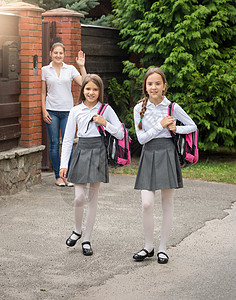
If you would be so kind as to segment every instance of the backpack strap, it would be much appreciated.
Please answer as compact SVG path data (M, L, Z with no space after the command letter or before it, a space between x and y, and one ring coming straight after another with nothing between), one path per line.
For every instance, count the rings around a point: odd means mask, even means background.
M168 114L169 116L173 116L173 112L175 104L175 102L171 102L168 107ZM170 136L176 135L176 133L172 131L171 132L168 128L170 134L172 135Z
M97 113L99 115L103 115L104 112L108 105L109 104L101 104L101 105Z
M101 104L101 106L99 108L97 113L98 115L102 115L103 114L105 110L108 105L109 104ZM93 122L93 117L89 120L86 131L85 130L85 134L88 130L90 123Z
M175 103L176 102L171 102L168 107L168 115L171 116L173 115L173 111Z
M101 104L101 105L97 113L99 115L103 115L104 112L108 105L109 104ZM97 128L99 132L101 135L102 136L106 135L104 134L105 130L103 126L99 125L98 124Z

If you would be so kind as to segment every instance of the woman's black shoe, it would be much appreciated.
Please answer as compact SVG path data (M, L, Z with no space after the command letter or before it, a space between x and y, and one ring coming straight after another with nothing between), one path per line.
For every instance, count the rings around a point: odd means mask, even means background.
M145 249L143 249L141 250L135 254L133 255L133 259L135 259L137 261L142 261L147 257L152 257L154 254L154 249L150 252L149 252ZM140 255L139 253L143 251L147 253L144 255Z
M81 237L81 234L76 233L74 230L71 235L66 241L66 245L70 247L73 247L76 243ZM74 234L78 236L79 237L75 240L70 237Z
M158 258L158 263L163 264L169 263L168 262L169 258L167 254L163 252L158 252L157 256ZM165 258L161 257L160 258L160 254L164 254L162 255L167 256Z
M82 250L84 255L87 256L91 256L93 253L93 249L92 251L91 245L89 241L86 241L82 243ZM83 247L85 244L86 246L86 244L90 246L90 248L87 248Z

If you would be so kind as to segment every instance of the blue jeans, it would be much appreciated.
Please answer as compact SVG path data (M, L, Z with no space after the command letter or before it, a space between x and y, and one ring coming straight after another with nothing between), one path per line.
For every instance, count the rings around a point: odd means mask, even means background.
M68 118L69 112L70 111L55 111L47 110L50 115L52 119L50 124L44 123L46 124L50 147L50 155L52 166L57 180L60 176L59 177L60 164L60 155L59 151L60 141L60 130L61 132L62 142L63 140L66 126Z

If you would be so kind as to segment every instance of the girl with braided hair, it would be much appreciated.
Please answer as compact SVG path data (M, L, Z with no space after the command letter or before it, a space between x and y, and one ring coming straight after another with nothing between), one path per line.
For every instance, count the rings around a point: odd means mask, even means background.
M178 155L169 130L181 134L186 134L195 131L197 128L195 123L179 105L175 103L175 108L172 116L168 116L168 108L170 101L165 97L167 86L166 78L162 70L158 68L150 68L145 75L143 86L143 97L134 108L134 118L136 133L139 143L143 145L138 171L135 184L135 189L141 190L142 206L142 217L145 241L145 245L143 249L133 255L133 259L137 261L141 261L148 257L154 256L154 245L153 241L154 229L154 202L156 190L161 190L161 196L163 215L161 231L161 238L158 253L157 252L158 263L163 264L167 263L169 258L166 252L168 238L173 218L173 202L174 190L183 187L182 175ZM182 122L185 126L176 126L177 119Z

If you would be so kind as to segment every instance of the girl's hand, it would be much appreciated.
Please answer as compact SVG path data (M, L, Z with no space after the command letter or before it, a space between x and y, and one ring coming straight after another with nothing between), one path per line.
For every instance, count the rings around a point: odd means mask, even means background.
M175 132L176 132L176 125L174 121L173 123L172 123L168 126L167 126L170 131Z
M84 55L83 51L80 50L78 53L78 56L76 58L76 62L79 67L84 67L85 63L85 53Z
M105 128L107 124L107 122L103 117L103 116L95 114L93 118L93 120L94 122L100 124L98 125L103 125Z
M174 120L172 116L168 116L164 117L160 123L164 129L165 128L167 127L174 122Z
M52 119L50 115L47 111L46 109L44 112L43 110L43 119L47 124L51 124L51 121Z
M61 168L59 172L59 174L60 178L65 179L66 179L67 169L65 168Z

